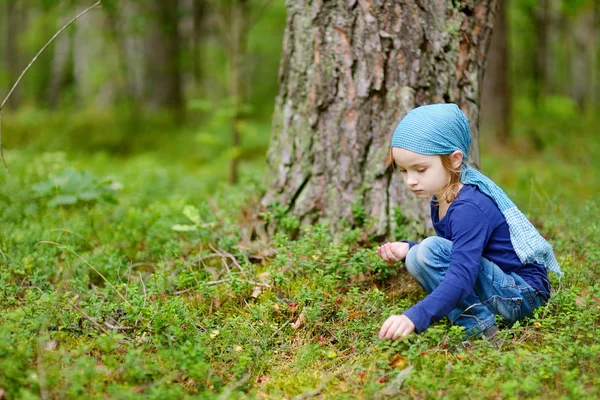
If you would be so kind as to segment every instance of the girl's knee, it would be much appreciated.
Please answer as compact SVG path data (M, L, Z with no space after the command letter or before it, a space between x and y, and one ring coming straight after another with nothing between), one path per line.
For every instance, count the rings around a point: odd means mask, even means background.
M438 256L447 249L451 249L452 242L446 239L439 237L435 236L431 236L424 239L418 246L418 250L416 256L418 263L423 264L427 264L429 259L440 257Z
M421 244L417 244L413 246L412 246L408 252L405 258L405 266L410 275L414 277L418 274L419 268L417 261L417 256L418 248Z

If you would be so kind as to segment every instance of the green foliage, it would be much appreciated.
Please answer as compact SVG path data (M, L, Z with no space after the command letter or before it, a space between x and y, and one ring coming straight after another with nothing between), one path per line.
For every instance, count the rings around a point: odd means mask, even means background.
M41 198L50 198L47 203L50 207L65 205L74 205L80 203L95 203L101 201L112 203L117 203L116 193L122 186L111 177L100 179L93 175L85 171L78 171L74 169L67 169L57 174L51 174L49 181L38 183L32 187L36 195Z
M28 150L6 151L11 173L0 175L0 310L0 388L11 398L38 398L43 390L51 398L113 397L118 398L274 398L291 397L323 385L322 394L328 398L375 398L403 379L400 395L428 398L447 397L521 398L538 396L576 398L598 398L600 295L598 280L600 257L597 191L599 183L593 174L600 152L584 117L572 122L559 100L545 117L583 133L566 146L558 135L544 144L545 153L484 146L483 170L504 187L553 245L566 276L559 280L552 274L553 295L549 304L537 310L534 317L501 331L496 343L480 340L463 343L461 330L444 320L404 341L383 342L376 338L382 322L391 314L401 313L425 295L400 265L389 267L375 255L376 242L363 245L370 222L357 204L351 209L356 220L364 219L364 226L347 230L336 244L325 225L304 226L279 203L262 216L284 227L270 242L255 238L245 219L262 192L250 170L261 171L262 159L245 169L242 184L227 187L205 178L201 171L223 169L218 156L210 164L191 168L184 157L176 164L168 149L123 159L105 154L42 153ZM59 176L71 168L80 171L69 192L74 194L94 180L88 176L114 176L114 181L125 182L117 203L101 201L54 209L43 205L55 195L56 184L40 199L33 186ZM423 228L395 209L395 235L418 240ZM522 130L541 123L536 113L519 112ZM584 185L569 176L587 176ZM525 133L514 140L529 145ZM586 157L578 153L583 146L590 152Z

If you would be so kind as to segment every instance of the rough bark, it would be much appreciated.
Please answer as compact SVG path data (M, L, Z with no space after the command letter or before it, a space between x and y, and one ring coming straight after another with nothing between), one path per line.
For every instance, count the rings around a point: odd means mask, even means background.
M241 110L245 100L244 74L247 50L247 40L249 12L249 0L236 0L233 5L231 11L231 31L229 47L229 95L232 100L233 114L231 121L231 125L232 141L231 145L234 150L230 161L229 180L230 183L236 183L238 179L239 155L237 150L241 147L241 134L239 128L242 119Z
M534 98L537 102L544 96L556 92L552 78L555 74L556 63L555 63L552 50L552 44L556 42L559 30L558 26L559 20L559 0L538 0L535 11L535 29L536 41L534 71L535 90L534 94Z
M207 7L206 0L192 0L192 18L193 22L192 43L192 69L195 85L198 86L202 78L202 72L201 53L200 49L205 31L204 26L206 10Z
M66 81L70 66L69 64L72 48L72 36L70 33L66 33L56 38L51 65L51 71L50 80L48 88L48 104L50 108L56 108L58 104L62 91L64 85ZM57 29L59 29L67 23L70 18L65 15L60 17L57 22Z
M350 205L362 207L368 217L375 218L374 234L385 235L394 231L393 209L400 205L409 218L422 218L429 214L426 202L420 202L407 192L397 173L393 173L385 164L393 129L408 111L419 105L443 102L456 102L470 120L473 139L471 159L476 165L479 159L478 138L479 103L486 53L491 35L496 0L449 2L444 0L426 1L386 1L382 0L312 1L303 0L287 2L288 16L279 75L280 90L276 103L266 179L267 192L261 201L264 207L280 202L305 223L327 221L332 231L337 234L346 226L357 226Z
M148 108L155 109L165 108L174 110L179 113L183 112L183 99L181 86L180 55L180 45L178 27L178 0L166 2L158 0L152 0L145 4L148 9L148 23L151 33L146 37L145 45L148 67L148 78L152 83L147 88Z
M506 143L510 136L511 107L510 103L511 95L511 88L509 80L509 63L508 40L507 11L509 0L499 2L494 27L485 72L481 104L481 131L490 133L501 143Z
M6 22L7 22L5 34L5 62L9 84L9 89L17 79L21 71L22 61L22 53L18 43L19 37L24 30L25 14L25 5L10 1L6 5ZM7 104L8 107L17 108L21 102L21 88L17 87L11 96Z
M113 76L118 76L119 68L118 50L115 44L105 40L106 32L111 29L107 19L101 14L96 15L88 14L81 17L80 22L74 27L73 46L73 71L77 98L80 105L91 105L97 108L107 108L114 104L117 95ZM102 59L102 63L97 62Z
M595 86L594 77L594 67L597 54L598 41L597 34L597 18L595 10L595 4L592 4L580 10L570 24L570 47L571 53L569 58L571 78L569 87L567 92L578 104L582 110L593 103L593 99Z

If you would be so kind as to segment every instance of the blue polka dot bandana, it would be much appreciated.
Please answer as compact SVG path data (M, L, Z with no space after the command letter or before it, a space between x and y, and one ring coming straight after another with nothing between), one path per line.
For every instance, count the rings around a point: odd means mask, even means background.
M422 155L448 155L459 149L467 159L471 142L469 123L466 117L456 104L435 104L418 107L412 110L403 118L395 130L392 139L391 147L399 147ZM491 197L505 217L508 225L513 246L518 256L523 264L536 262L543 265L548 269L562 276L561 270L556 260L551 245L541 236L533 225L508 197L505 192L486 176L465 162L463 162L461 177L461 183L466 184L476 185L480 191Z

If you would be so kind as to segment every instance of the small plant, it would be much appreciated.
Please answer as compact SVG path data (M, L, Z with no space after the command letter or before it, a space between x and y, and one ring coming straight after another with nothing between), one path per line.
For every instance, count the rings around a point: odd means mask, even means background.
M122 185L111 177L106 177L101 179L90 173L85 171L80 171L70 168L56 174L51 175L48 181L36 184L32 187L37 196L41 198L49 198L47 205L51 207L91 203L104 202L117 204L117 191L121 189Z
M198 208L190 205L186 205L183 210L183 214L193 223L191 224L176 224L171 228L175 231L184 232L197 231L203 228L211 228L217 225L213 222L209 223L204 223L200 215Z

